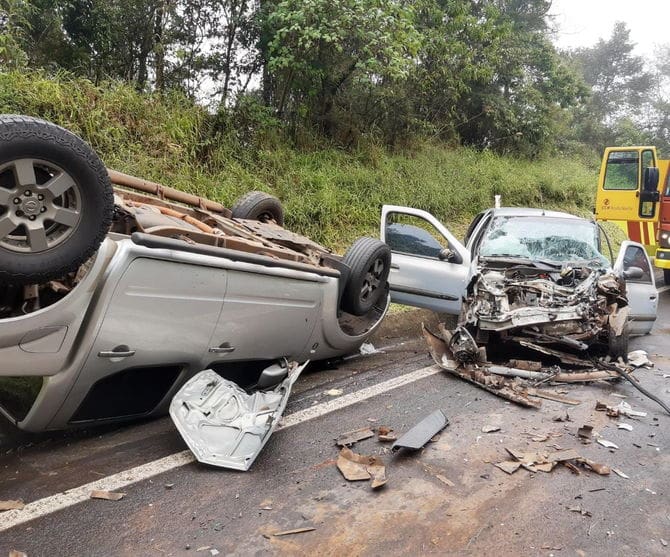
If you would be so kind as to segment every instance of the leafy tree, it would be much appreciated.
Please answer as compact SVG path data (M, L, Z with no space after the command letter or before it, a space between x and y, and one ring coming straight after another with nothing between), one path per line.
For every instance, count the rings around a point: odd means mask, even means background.
M270 37L267 43L268 70L273 76L271 83L272 91L265 95L276 108L280 117L288 115L289 120L304 117L307 122L314 123L329 136L333 135L335 124L333 117L336 99L344 88L358 86L365 87L391 79L401 79L407 76L420 39L413 25L413 13L409 5L395 0L282 0L271 7L266 20Z
M30 5L23 0L0 0L0 66L17 69L24 66L27 61L27 56L23 48L25 41L25 36L30 27L29 19L31 11Z
M645 65L645 59L634 54L634 44L630 39L630 33L624 22L617 22L609 39L601 39L592 47L576 49L570 55L577 68L581 71L585 81L591 88L591 98L577 113L577 122L580 128L580 139L600 150L604 144L615 144L617 135L616 130L619 122L625 127L630 128L630 122L640 122L648 108L648 102L655 83L655 76Z

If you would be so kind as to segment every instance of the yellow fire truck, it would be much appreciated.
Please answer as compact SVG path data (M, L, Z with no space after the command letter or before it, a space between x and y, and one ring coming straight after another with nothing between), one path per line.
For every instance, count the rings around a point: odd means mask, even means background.
M656 267L663 269L665 283L670 285L670 190L668 179L669 160L658 160L656 147L646 146L606 148L602 160L596 197L595 215L597 220L612 222L621 228L629 239L643 244L648 253L655 258L654 263Z

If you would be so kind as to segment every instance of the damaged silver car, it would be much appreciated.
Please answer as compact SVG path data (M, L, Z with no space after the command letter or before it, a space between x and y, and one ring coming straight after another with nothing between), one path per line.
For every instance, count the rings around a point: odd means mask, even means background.
M388 309L389 248L375 238L359 238L343 257L283 227L283 209L277 199L262 192L247 193L230 209L214 201L106 169L93 150L73 133L40 119L19 116L0 116L0 413L22 430L39 431L99 422L152 416L167 412L172 397L188 379L205 368L246 389L270 389L289 377L288 367L275 365L277 361L305 361L334 357L355 351L376 330Z
M564 357L564 350L577 356L608 355L614 359L627 356L629 334L644 334L650 331L656 318L658 296L650 261L642 245L634 242L624 242L613 265L603 254L603 247L610 247L610 242L596 223L566 213L522 208L499 208L481 212L470 225L463 245L435 217L423 211L405 207L385 206L382 211L381 237L392 249L390 284L393 301L459 316L460 334L470 336L469 349L485 346L489 352L520 347L545 355Z

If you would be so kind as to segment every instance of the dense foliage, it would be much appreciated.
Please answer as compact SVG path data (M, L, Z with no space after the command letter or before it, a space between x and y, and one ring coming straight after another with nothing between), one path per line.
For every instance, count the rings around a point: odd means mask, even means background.
M279 134L253 138L253 144L241 144L239 135L230 135L226 129L216 130L206 110L193 104L181 93L166 95L140 93L128 85L96 86L86 79L14 71L0 74L0 112L37 114L61 124L87 138L108 166L220 201L228 205L245 192L259 188L279 196L285 205L288 227L341 250L360 234L378 235L380 208L383 203L417 206L432 212L462 235L466 221L476 212L491 206L494 194L501 194L506 204L552 207L588 214L592 204L595 179L595 167L551 156L535 162L468 148L448 149L439 141L416 141L411 151L392 153L384 146L368 142L348 150L321 145L311 149L296 149Z
M9 68L41 68L50 72L65 71L98 83L121 80L144 92L180 91L218 113L215 126L242 125L245 134L273 127L300 145L320 137L350 148L368 137L401 148L418 138L438 138L448 143L532 157L581 145L600 150L604 141L666 138L667 100L658 92L662 76L667 74L667 64L654 68L635 55L625 24L617 24L610 39L602 39L593 47L566 53L557 52L551 41L551 0L0 0L0 64Z

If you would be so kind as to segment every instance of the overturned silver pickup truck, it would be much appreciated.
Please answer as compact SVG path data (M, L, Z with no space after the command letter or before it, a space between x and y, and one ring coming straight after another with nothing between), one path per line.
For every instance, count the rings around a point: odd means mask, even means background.
M246 194L229 210L218 203L106 169L91 147L69 131L36 118L0 115L0 412L22 430L38 431L98 422L150 416L166 412L173 396L192 375L207 368L249 390L281 384L289 369L276 361L305 361L339 356L355 350L376 330L387 310L390 250L374 238L360 238L342 257L304 237L283 228L283 209L277 199L261 192Z

